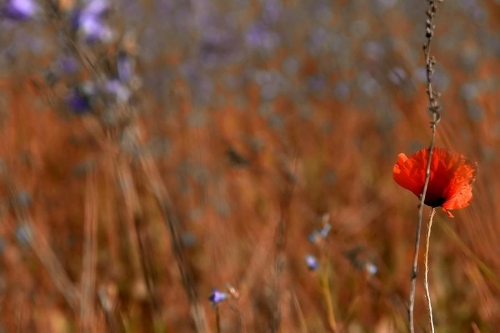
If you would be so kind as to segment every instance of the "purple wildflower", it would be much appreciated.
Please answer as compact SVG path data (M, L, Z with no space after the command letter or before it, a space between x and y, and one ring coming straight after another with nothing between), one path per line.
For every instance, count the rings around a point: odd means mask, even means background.
M331 226L329 223L326 223L319 232L322 238L326 238L328 234L331 230L332 227Z
M109 12L110 6L109 2L105 0L91 0L86 2L84 7L75 11L72 16L72 28L80 33L87 43L102 42L109 42L113 37L113 32L105 22L105 15Z
M94 90L94 86L84 86L82 87L76 87L71 89L67 95L66 100L68 105L75 113L80 114L84 114L90 111L92 107L91 102L91 97Z
M130 55L123 51L118 54L117 65L117 75L119 80L123 82L126 82L131 80L134 76L134 61Z
M319 268L319 264L317 259L315 256L311 255L306 255L305 258L306 263L309 270L314 271L318 269Z
M328 223L326 223L321 229L315 230L310 234L309 234L308 238L311 243L316 243L320 241L321 239L325 239L328 235L331 230L332 226Z
M77 72L79 68L79 64L77 60L74 58L70 56L62 56L58 61L58 66L61 71L67 74L72 74Z
M313 232L308 235L308 239L311 243L315 243L319 242L319 241L321 237L320 233L316 230L313 231Z
M110 97L114 98L114 101L120 103L125 103L130 99L131 95L131 91L117 79L113 79L106 82L104 88L106 92L110 95Z
M32 239L33 237L33 230L28 223L23 223L23 224L19 224L16 229L15 234L17 241L23 246L27 245Z
M110 5L109 1L105 0L88 0L87 2L86 0L86 5L84 11L88 14L95 15L93 16L101 17L106 14L109 10L110 9Z
M376 274L378 271L378 266L371 262L367 262L365 265L365 269L368 274L372 276Z
M279 41L279 36L268 28L267 26L261 23L257 22L249 27L245 35L245 40L247 45L252 48L265 50L267 51L271 51L278 45Z
M20 21L27 20L33 18L38 11L38 5L32 0L7 0L5 4L2 9L2 13L4 16L14 20Z
M87 42L89 43L100 42L98 41L106 42L111 40L113 36L113 33L109 27L97 16L85 13L80 16L79 23L79 30L84 37Z
M228 298L228 295L225 293L218 291L218 289L217 288L213 288L212 294L210 295L208 299L212 304L213 307L217 306L220 303L224 301Z

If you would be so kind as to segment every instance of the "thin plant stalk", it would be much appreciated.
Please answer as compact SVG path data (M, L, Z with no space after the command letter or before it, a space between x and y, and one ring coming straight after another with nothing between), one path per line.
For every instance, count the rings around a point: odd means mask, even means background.
M329 264L325 264L323 270L320 275L321 283L321 287L326 307L326 312L328 323L330 328L333 332L337 332L337 325L335 313L332 299L331 295L330 280L330 269L328 265Z
M416 231L415 248L412 271L411 280L411 284L410 299L409 304L408 311L410 330L411 333L415 333L414 324L414 310L416 287L416 280L418 272L418 259L420 244L420 237L422 225L423 215L424 202L428 187L430 176L430 170L435 134L435 130L437 123L432 123L432 134L431 141L429 149L429 157L427 165L425 182L423 192L420 199L418 219ZM436 114L434 114L434 118L437 118Z
M95 311L94 306L95 300L97 253L97 228L98 212L96 188L96 179L95 171L91 170L88 175L86 182L85 205L84 236L83 248L82 279L81 304L80 310L81 322L81 332L91 332L95 330Z
M429 156L427 164L425 181L423 191L420 198L418 220L416 229L415 248L411 278L411 286L408 310L409 328L411 333L415 333L414 314L414 310L416 287L416 280L418 272L418 257L420 245L420 238L423 216L423 208L428 187L430 178L430 170L435 138L436 128L441 118L440 113L440 106L438 101L439 93L434 90L432 84L432 76L434 72L434 66L436 62L435 58L430 53L430 48L435 29L433 22L437 9L437 1L433 0L428 0L429 7L426 12L427 18L425 31L427 40L423 47L426 67L426 77L427 79L426 90L429 102L429 110L432 114L431 128L432 132L429 148Z
M181 275L182 282L190 303L190 312L197 332L204 333L209 331L206 322L205 313L201 304L195 287L194 280L183 251L183 247L181 237L181 224L173 205L166 187L164 186L158 170L151 156L143 154L140 159L142 172L149 184L150 190L154 196L159 207L164 217L164 221L170 233L174 257ZM137 137L134 141L138 142Z
M216 322L216 332L219 333L221 332L220 319L220 312L219 305L217 305L215 306Z
M431 333L435 333L433 317L432 306L429 289L429 282L428 278L429 272L429 250L431 231L434 217L435 213L435 208L433 208L430 215L427 227L427 232L425 252L425 259L424 263L425 267L424 283L425 287L427 302L428 309L429 313L429 320L431 329Z
M45 268L54 285L64 298L68 304L75 313L79 313L81 296L79 291L71 281L68 275L64 269L54 250L51 248L49 243L41 230L36 228L36 224L30 213L26 208L14 203L19 196L19 192L16 185L8 174L4 170L0 170L0 178L7 190L8 194L14 213L15 218L19 224L26 224L32 232L33 237L28 237L27 240L34 253Z
M100 306L104 313L106 320L107 324L108 332L113 333L117 333L121 332L120 327L113 313L113 306L111 300L110 300L104 287L102 285L98 291L98 298Z
M280 204L280 215L281 215L276 228L275 242L276 248L275 259L274 290L273 319L271 328L271 332L281 332L280 328L282 323L282 315L280 307L280 303L282 291L282 277L285 270L286 254L287 228L287 221L289 210L295 187L295 181L292 176L291 178L286 178L287 182L285 191L283 194L282 200ZM288 170L291 175L295 175L296 165L297 161L295 152L295 160L294 171Z
M297 297L296 293L293 291L292 293L293 303L295 307L297 312L301 330L302 333L309 333L306 322L302 309L298 300Z

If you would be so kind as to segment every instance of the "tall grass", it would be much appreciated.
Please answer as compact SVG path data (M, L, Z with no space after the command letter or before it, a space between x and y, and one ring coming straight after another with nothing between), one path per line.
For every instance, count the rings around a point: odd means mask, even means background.
M113 41L89 44L67 25L73 2L40 1L37 18L20 22L2 18L0 40L0 150L2 183L0 189L0 331L43 332L269 332L397 332L407 330L406 304L409 294L408 271L413 253L415 202L412 193L402 193L390 174L398 153L427 147L429 133L422 49L426 2L376 1L366 10L366 2L228 1L172 1L134 2L117 1L103 19L115 33ZM444 106L435 145L460 151L480 163L472 206L457 212L453 221L436 214L430 263L430 289L436 326L442 331L457 332L469 331L494 332L500 325L498 306L500 263L497 237L500 233L496 200L500 186L496 176L499 164L498 79L500 73L495 26L499 10L496 2L447 2L441 8L433 51L440 64L434 78ZM122 101L110 92L91 99L91 110L84 114L72 111L67 102L71 89L85 82L102 84L116 75L116 65L122 51L136 61L135 77L125 83L132 96ZM329 272L319 280L308 269L303 256L320 250L307 237L323 225L323 216L329 213L331 228L325 248ZM415 311L416 332L428 327L422 282L417 283ZM227 300L213 308L208 299L214 285L221 289L227 284L233 286ZM60 72L60 57L68 56L77 63L75 72Z

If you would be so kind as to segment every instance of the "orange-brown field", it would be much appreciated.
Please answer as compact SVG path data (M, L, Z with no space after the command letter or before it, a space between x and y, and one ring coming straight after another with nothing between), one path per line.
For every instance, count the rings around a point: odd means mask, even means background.
M134 2L120 0L105 17L115 32L114 40L88 45L64 25L73 1L39 1L39 17L33 20L1 22L0 58L0 332L378 332L406 332L411 269L419 200L394 182L391 174L399 152L410 154L429 145L431 135L422 46L425 40L425 1L376 0L368 5L363 1L151 1ZM454 220L438 209L430 245L430 286L436 332L500 332L500 24L499 1L447 0L439 5L432 51L437 60L434 82L443 107L435 145L460 152L479 164L471 206L454 212ZM127 85L132 97L123 100L97 97L86 112L73 112L66 102L69 89L82 82L103 80L113 75L117 56L123 49L136 61L135 76ZM422 275L418 274L415 312L416 332L429 331ZM47 72L62 53L74 55L79 69L50 81ZM209 298L215 286L228 298L213 308ZM330 234L311 243L309 234L330 224ZM316 255L320 267L309 271L305 255ZM423 236L430 209L425 207Z

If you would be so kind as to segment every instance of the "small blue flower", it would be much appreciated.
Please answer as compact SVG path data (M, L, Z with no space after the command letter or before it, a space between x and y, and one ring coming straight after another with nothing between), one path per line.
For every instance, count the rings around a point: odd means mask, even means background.
M332 226L328 223L318 230L314 230L311 234L309 234L308 238L311 243L317 243L322 239L326 239L326 238L331 230Z
M130 99L131 95L132 95L130 90L118 80L116 79L111 79L106 82L104 86L104 90L111 96L109 97L113 97L114 101L120 103L125 103Z
M306 263L309 270L314 271L318 269L319 268L319 264L317 259L315 256L311 255L306 255L305 258Z
M134 76L134 61L130 55L125 52L121 52L118 54L117 61L117 75L119 80L123 82L126 82L131 80Z
M104 21L97 16L90 14L84 12L80 17L79 22L79 30L84 37L86 42L90 43L99 42L107 42L111 40L113 36L113 33L109 27L105 25Z
M378 268L374 263L368 262L365 265L365 269L369 275L373 276L374 275L378 272Z
M74 11L71 18L72 26L75 31L78 31L87 43L104 42L108 42L113 39L114 33L105 22L105 15L109 12L110 6L109 1L103 0L90 0L85 2L85 6Z
M32 0L7 0L5 4L2 9L2 14L11 19L19 21L27 20L32 18L35 16L39 9L36 3Z
M80 114L84 114L90 112L92 108L91 97L95 92L95 88L91 85L83 85L83 86L71 88L68 93L66 97L66 101L68 105L75 113Z
M322 238L326 238L328 234L331 230L332 226L328 223L323 226L323 228L319 231L319 235L320 234Z
M108 12L110 8L110 4L108 0L86 0L85 12L92 15L100 17L104 15Z
M33 236L33 231L28 223L23 223L23 224L19 224L16 229L15 234L17 240L22 246L26 246L32 240Z
M218 291L218 289L217 288L213 288L213 292L212 293L209 297L208 299L212 304L213 307L224 301L228 298L228 295L225 293Z
M313 232L308 235L308 239L311 243L315 244L315 243L319 242L321 236L319 232L316 230L313 231Z
M77 60L74 58L70 56L63 56L58 59L58 63L57 63L59 70L67 74L73 74L77 72L79 68L79 64Z

